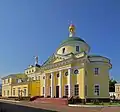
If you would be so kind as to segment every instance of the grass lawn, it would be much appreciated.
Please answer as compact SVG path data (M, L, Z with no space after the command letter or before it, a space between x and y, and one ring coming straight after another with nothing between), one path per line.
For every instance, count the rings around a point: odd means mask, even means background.
M120 103L111 103L107 102L109 103L102 103L96 104L90 103L86 103L86 105L92 105L105 106L120 106Z

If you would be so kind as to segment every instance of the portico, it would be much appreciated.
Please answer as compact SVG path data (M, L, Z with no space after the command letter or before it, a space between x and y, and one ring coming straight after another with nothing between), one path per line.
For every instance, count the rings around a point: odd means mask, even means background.
M62 98L64 96L71 97L73 95L72 92L73 90L71 81L72 71L71 67L70 67L66 69L65 68L63 69L57 69L53 71L51 70L53 72L49 73L44 73L45 77L44 82L44 92L45 90L44 94L44 97L50 96L52 99L53 97ZM66 89L65 91L65 85L69 86L68 87L67 91ZM67 93L69 94L66 94Z

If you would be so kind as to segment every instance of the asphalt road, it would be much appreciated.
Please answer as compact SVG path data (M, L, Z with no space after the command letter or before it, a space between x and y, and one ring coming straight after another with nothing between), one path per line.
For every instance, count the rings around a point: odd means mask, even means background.
M6 103L0 102L0 112L57 112L55 111L48 110L42 109L40 109L29 107L18 105Z

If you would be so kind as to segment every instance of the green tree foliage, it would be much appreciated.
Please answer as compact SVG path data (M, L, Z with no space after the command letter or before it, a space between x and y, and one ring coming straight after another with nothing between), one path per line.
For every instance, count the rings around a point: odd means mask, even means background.
M109 92L115 92L115 84L118 82L116 80L112 79L110 79L109 82Z

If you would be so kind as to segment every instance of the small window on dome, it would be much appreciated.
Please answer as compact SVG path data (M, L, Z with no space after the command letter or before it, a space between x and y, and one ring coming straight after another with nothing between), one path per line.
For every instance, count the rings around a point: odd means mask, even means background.
M65 48L63 48L62 51L63 55L65 52Z
M76 51L79 52L79 46L76 46Z

